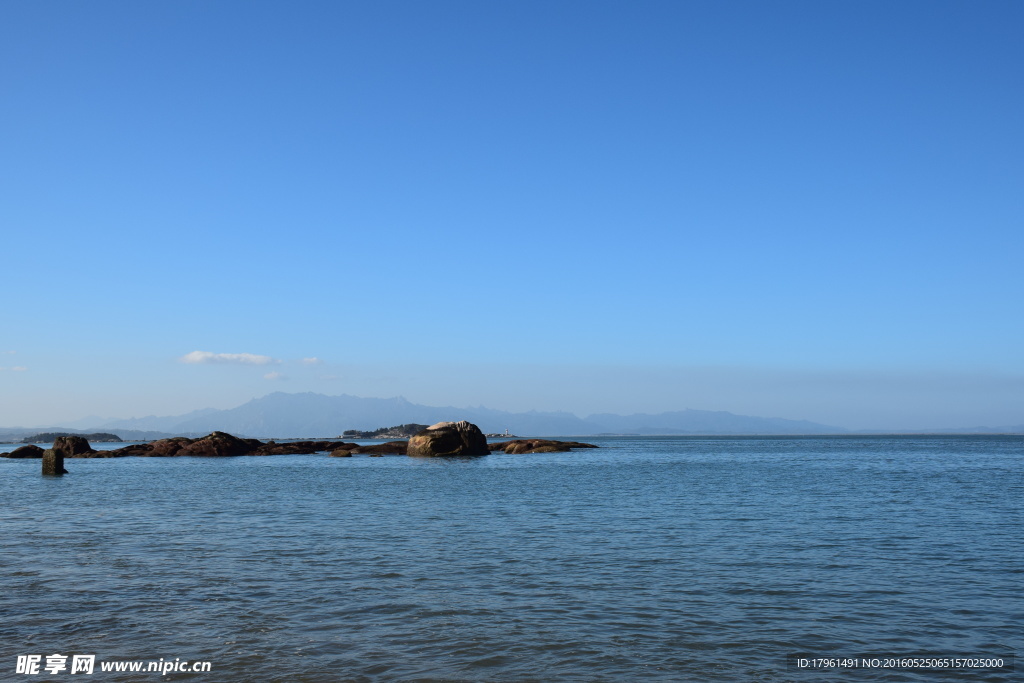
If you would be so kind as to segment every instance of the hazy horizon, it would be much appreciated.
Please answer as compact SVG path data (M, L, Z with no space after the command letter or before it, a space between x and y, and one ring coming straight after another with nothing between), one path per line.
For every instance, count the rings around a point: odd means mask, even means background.
M231 408L274 390L405 398L422 405L625 414L697 409L819 422L855 430L924 430L1024 424L1023 205L1024 167L1023 4L1012 2L533 2L220 2L132 3L5 3L0 10L0 61L4 91L0 218L6 253L0 329L0 424L54 425L88 416L178 415L200 408Z

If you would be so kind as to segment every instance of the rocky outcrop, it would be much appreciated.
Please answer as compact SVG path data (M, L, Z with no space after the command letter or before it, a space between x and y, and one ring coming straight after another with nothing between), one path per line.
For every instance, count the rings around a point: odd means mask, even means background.
M405 455L407 452L408 442L404 441L392 441L381 444L358 446L351 451L355 454L380 455Z
M368 455L372 457L379 457L385 455L405 455L407 450L407 442L403 441L393 441L381 444L367 445L360 445L353 443L346 444L342 443L339 447L329 453L333 457L350 457L354 455Z
M207 436L197 439L190 439L186 437L174 437L141 444L135 444L110 452L114 457L123 456L161 457L184 456L227 457L248 454L264 444L254 439L240 439L224 432L214 432Z
M115 456L169 457L177 455L181 449L193 441L186 437L173 437L166 439L162 439L148 443L135 444L111 451Z
M279 443L272 441L264 443L256 439L244 439L222 432L214 432L207 436L197 439L190 439L186 437L174 437L141 444L135 444L116 450L98 452L89 457L116 457L127 456L160 457L182 456L225 457L244 455L264 456L273 455L302 455L346 449L355 451L361 447L354 443L337 441L302 441Z
M339 458L348 455L406 455L409 442L399 440L378 444L363 445L342 441L313 440L278 443L273 441L265 443L256 439L239 438L223 432L214 432L209 435L198 439L175 437L103 451L94 451L81 437L62 437L84 443L84 449L80 444L64 449L65 457L86 458L107 458L131 456L148 457L175 457L184 456L215 457L285 455L300 455L329 452ZM486 440L476 426L465 422L455 423L440 423L421 431L418 435L421 450L415 454L429 456L458 455L486 455L488 451ZM33 446L25 446L7 457L41 457L43 451ZM28 449L37 449L40 454L32 456Z
M303 455L321 452L331 452L341 449L352 450L360 447L355 443L332 441L302 441L283 443L278 443L271 441L256 448L250 455Z
M74 435L70 436L60 437L54 441L54 447L56 448L59 442L65 444L64 449L64 458L98 458L119 457L121 454L117 451L98 451L93 449L85 438L81 436Z
M115 450L97 450L86 453L81 453L71 456L75 458L87 458L91 459L114 458L123 457L128 454Z
M230 457L248 454L265 444L255 439L242 439L223 432L216 431L207 436L192 441L181 448L175 455L182 456L215 457Z
M17 458L42 458L45 450L38 446L32 445L25 445L27 446L22 446L8 453L3 454L3 457L19 459Z
M169 457L178 455L183 448L191 443L192 439L185 437L174 437L166 439L158 440L149 444L151 446L149 454L154 457Z
M407 455L419 457L476 456L490 454L486 438L477 426L466 421L458 422L441 422L420 431L409 439L407 451Z
M497 442L489 444L490 451L500 451L510 454L528 454L558 452L566 452L576 448L597 448L596 445L579 442L568 442L540 439L520 439L504 442Z
M250 455L300 455L327 452L336 457L347 457L339 453L345 452L349 455L372 455L395 454L402 455L406 453L407 441L393 441L380 444L366 445L360 445L352 442L326 441L300 441L280 444L269 442L256 449Z
M172 437L147 443L133 444L119 449L98 451L92 449L87 440L79 436L60 437L54 443L54 450L59 450L61 458L110 458L130 456L153 457L193 456L206 457L227 457L243 455L302 455L329 452L333 457L400 455L427 457L485 455L492 451L500 451L509 454L536 454L598 447L582 442L541 439L520 439L489 443L476 425L464 421L438 423L421 431L407 441L394 441L378 444L362 445L344 441L310 440L279 443L239 438L223 432L214 432L203 438ZM44 450L35 445L26 445L0 456L11 458L44 458Z

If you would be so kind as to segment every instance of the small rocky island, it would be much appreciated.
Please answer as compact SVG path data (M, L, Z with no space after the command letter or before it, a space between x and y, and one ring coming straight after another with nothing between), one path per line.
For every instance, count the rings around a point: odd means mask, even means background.
M386 428L383 427L373 431L346 430L342 433L341 438L346 439L397 439L408 438L427 428L429 426L413 423L400 425Z
M122 442L123 440L115 434L107 433L99 433L85 434L66 432L43 432L22 439L21 443L27 444L46 443L50 443L54 442L61 437L79 437L94 442Z
M526 439L489 443L477 426L465 421L440 423L420 429L407 440L395 440L379 444L363 445L348 441L312 440L278 442L236 437L219 430L201 438L173 437L144 443L132 444L112 450L94 450L81 435L62 436L55 439L55 447L64 458L114 458L131 456L146 457L177 457L181 456L214 457L287 455L302 455L327 452L334 457L400 455L423 457L457 457L482 456L498 451L509 454L521 454L562 452L582 448L598 448L591 444L540 439ZM34 445L26 445L0 456L10 458L43 458L48 451Z

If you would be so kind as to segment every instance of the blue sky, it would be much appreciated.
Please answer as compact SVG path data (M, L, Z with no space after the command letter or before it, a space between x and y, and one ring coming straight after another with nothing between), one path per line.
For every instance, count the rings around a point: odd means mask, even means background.
M232 406L274 390L406 397L419 403L620 413L698 408L820 421L853 428L923 428L1024 423L1024 143L1024 6L1017 2L56 2L23 0L0 4L0 228L5 246L0 325L0 426L52 424L89 415L125 417Z

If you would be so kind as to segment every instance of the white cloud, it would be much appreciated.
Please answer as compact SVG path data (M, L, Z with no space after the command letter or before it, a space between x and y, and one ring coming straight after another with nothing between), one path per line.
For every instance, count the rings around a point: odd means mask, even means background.
M0 352L0 353L7 354L15 354L18 352L14 350L7 350Z
M19 372L26 371L28 368L24 366L15 366L10 369L13 371Z
M284 380L288 378L280 372L271 372L264 375L264 378L268 380Z
M308 365L317 365L323 363L323 361L316 357L309 357L301 359L301 363Z
M191 364L231 364L262 365L277 364L281 361L268 356L245 353L216 353L205 351L193 351L180 358L179 362Z

